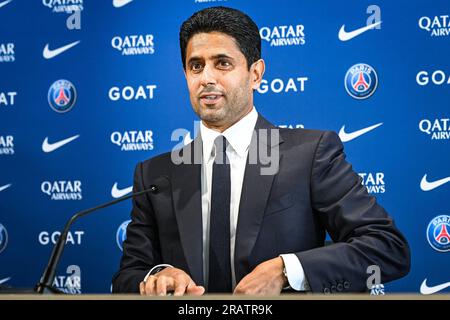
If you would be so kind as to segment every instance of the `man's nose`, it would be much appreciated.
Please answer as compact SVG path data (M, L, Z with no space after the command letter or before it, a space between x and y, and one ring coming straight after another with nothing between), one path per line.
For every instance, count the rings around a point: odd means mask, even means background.
M210 66L205 66L202 72L201 77L201 85L203 86L207 86L213 84L214 86L217 82L216 75L214 68Z

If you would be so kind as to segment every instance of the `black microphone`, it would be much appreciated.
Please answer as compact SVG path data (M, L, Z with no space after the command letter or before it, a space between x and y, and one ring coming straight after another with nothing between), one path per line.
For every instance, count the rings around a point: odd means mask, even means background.
M66 224L64 229L54 247L48 263L40 280L34 290L36 293L43 294L51 293L62 294L63 292L53 287L53 283L55 276L57 266L65 246L69 230L72 224L79 218L100 209L105 208L133 197L139 196L149 192L156 194L159 190L156 185L151 185L150 188L124 196L109 202L97 206L92 208L81 211L72 216Z

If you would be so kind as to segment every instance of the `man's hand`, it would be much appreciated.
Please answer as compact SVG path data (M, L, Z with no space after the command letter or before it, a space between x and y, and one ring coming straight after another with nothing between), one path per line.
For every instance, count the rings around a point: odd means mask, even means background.
M163 296L168 294L170 292L174 292L174 296L191 295L203 295L205 289L201 286L197 286L188 274L182 270L176 268L168 267L153 275L149 276L146 282L140 282L140 295L159 295Z
M278 295L288 282L286 277L284 276L283 271L284 263L282 257L278 257L259 264L254 270L243 278L236 287L233 294L262 295Z

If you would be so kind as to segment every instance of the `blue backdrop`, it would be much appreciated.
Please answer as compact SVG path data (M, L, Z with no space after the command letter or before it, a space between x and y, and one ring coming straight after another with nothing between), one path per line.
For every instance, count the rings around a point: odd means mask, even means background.
M260 28L263 56L267 67L263 83L255 99L257 110L276 125L331 130L340 133L348 158L368 189L389 212L408 239L412 253L412 267L409 276L384 286L386 292L419 292L425 280L428 287L450 281L450 236L450 211L448 199L450 195L449 141L450 137L450 4L448 0L431 1L344 0L299 1L291 0L229 1L67 0L1 0L0 5L0 283L20 287L30 287L36 284L46 264L58 232L72 214L130 192L134 168L137 162L167 151L180 142L170 140L173 130L184 127L193 137L196 117L191 108L180 59L178 33L180 24L194 12L208 6L225 5L241 9L252 17ZM82 219L73 226L65 252L59 266L55 285L68 292L81 293L110 292L111 277L118 268L125 225L130 216L131 202L125 202Z

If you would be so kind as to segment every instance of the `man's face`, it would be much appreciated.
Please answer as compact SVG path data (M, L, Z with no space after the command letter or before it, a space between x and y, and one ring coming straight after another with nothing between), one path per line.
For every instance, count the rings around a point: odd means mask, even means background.
M223 131L238 121L252 110L253 104L253 89L258 88L264 69L264 64L262 60L256 61L248 71L246 58L239 49L235 41L232 37L220 32L195 34L189 41L186 50L186 67L185 74L190 95L190 99L194 110L206 126L216 130Z

